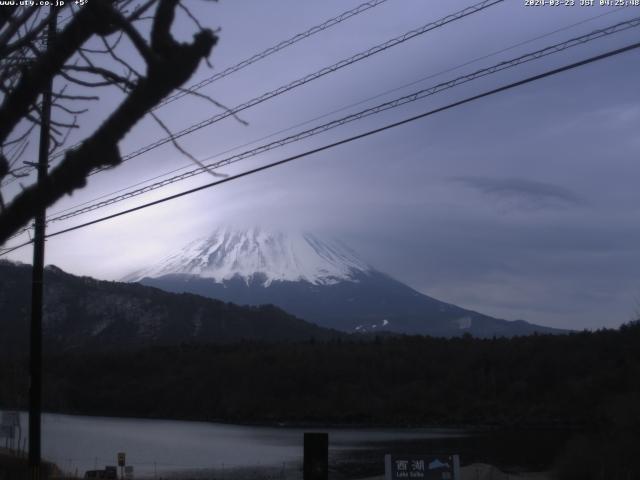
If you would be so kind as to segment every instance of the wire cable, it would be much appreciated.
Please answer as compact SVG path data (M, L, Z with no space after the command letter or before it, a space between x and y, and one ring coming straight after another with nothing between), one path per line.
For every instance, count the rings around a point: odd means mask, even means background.
M50 238L70 232L154 206L232 181L263 171L345 144L380 133L384 131L422 119L502 92L593 63L640 48L640 41L623 47L554 69L487 91L405 119L310 150L219 180L125 210L48 234L45 238ZM11 248L7 251L0 253L1 256L31 243L26 241L24 244Z
M48 223L61 221L117 203L192 177L206 172L210 169L229 165L245 159L319 134L343 125L410 103L417 101L468 82L554 54L576 46L636 27L640 26L640 17L623 22L556 44L474 72L398 98L312 128L298 133L232 156L211 164L206 165L143 187L73 211L49 218Z
M453 71L499 54L570 29L575 27L612 14L622 10L627 7L621 7L563 27L512 45L446 69L423 77L419 79L385 91L354 103L336 109L300 123L290 126L267 135L208 156L199 160L204 162L268 139L330 116L401 90ZM55 212L51 215L56 216L61 214L98 201L102 199L128 190L192 167L193 165L189 164L154 176L127 186Z
M332 27L350 18L377 6L388 0L373 0L364 3L350 10L344 12L326 21L292 37L266 49L195 84L172 95L167 97L154 108L154 110L174 101L182 97L198 90L205 86L210 84L240 70L250 65L313 35Z
M297 34L248 58L209 77L166 98L153 108L151 112L186 95L193 93L201 88L225 77L290 46L300 41L332 27L346 20L375 7L389 0L372 0L361 4L303 32ZM66 148L66 149L51 156L50 160L60 157L70 150L78 147L81 142ZM23 167L20 173L28 173L34 169L31 167ZM70 14L63 21L69 20L74 14ZM5 185L12 183L8 181Z
M480 2L437 20L424 25L371 48L286 84L200 122L192 125L172 135L164 137L123 156L122 163L163 145L215 123L299 87L319 78L394 47L416 37L473 14L484 10L506 0L484 0ZM90 175L96 174L102 171L109 170L107 167L93 171ZM60 152L52 158L64 153Z

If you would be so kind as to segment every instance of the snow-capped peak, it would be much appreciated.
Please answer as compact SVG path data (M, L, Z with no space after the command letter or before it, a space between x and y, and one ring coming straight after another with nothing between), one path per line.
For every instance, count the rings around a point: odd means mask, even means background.
M307 281L314 284L331 284L346 280L355 280L355 273L371 271L370 267L345 246L336 241L323 239L308 233L287 233L259 228L235 229L224 227L216 230L211 236L192 241L177 253L167 257L156 266L132 275L128 280L138 280L144 277L157 277L168 274L190 274L213 279L219 282L239 276L248 281L252 278L263 278L265 287L275 281Z

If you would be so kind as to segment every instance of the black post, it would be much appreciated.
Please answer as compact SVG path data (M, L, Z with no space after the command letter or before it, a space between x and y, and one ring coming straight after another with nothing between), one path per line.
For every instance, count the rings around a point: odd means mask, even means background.
M328 433L304 433L304 447L303 470L303 480L328 480Z
M29 476L30 480L39 480L41 472L41 422L42 400L42 322L45 222L46 208L42 208L35 216L35 225L33 259L31 323L30 332L30 368L29 401L29 454L28 458ZM37 169L37 180L40 185L45 182L48 171L48 158L53 80L52 78L45 87L42 96L42 112L41 116L39 154ZM51 6L51 17L48 25L47 44L50 49L57 27L57 16L54 6Z

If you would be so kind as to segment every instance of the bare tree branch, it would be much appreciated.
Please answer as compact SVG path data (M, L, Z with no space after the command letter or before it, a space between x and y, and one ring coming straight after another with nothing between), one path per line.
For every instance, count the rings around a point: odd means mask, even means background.
M177 150L178 150L190 160L198 166L202 168L211 175L216 178L225 178L227 175L215 172L212 168L208 167L203 163L182 147L174 136L173 132L169 129L166 125L155 113L151 112L151 114L154 119L169 136L172 143Z
M67 152L61 162L52 170L44 183L27 187L8 204L0 214L0 245L29 222L35 211L50 205L62 197L85 185L87 176L92 170L117 166L121 161L118 144L134 125L171 92L185 83L195 71L202 60L207 58L218 39L211 30L202 30L195 34L192 43L177 43L170 32L179 0L159 0L148 43L114 5L104 0L93 0L79 11L59 36L54 45L41 55L19 81L0 107L0 144L4 143L18 122L30 115L29 111L35 107L37 112L36 100L44 79L57 75L69 76L69 71L98 75L109 79L104 82L124 86L123 77L92 67L69 66L65 64L92 35L110 35L119 28L127 35L147 64L146 73L134 82L127 80L127 94L124 100L98 128L76 148ZM57 98L77 99L77 96L60 93ZM74 123L57 122L66 127L73 127Z
M54 45L50 46L21 77L14 89L5 98L0 108L0 143L4 143L10 133L25 115L49 80L59 72L66 62L75 52L84 43L100 28L100 24L106 12L111 12L111 7L106 0L92 0L75 16L63 31L58 34Z
M8 16L6 20L9 25L7 29L0 36L0 55L5 56L8 52L9 42L18 31L23 24L38 10L35 6L24 10L22 14L15 18ZM38 31L34 33L37 35Z
M52 15L51 13L41 20L37 26L33 26L28 28L24 36L23 36L13 43L5 45L0 38L0 56L7 56L17 50L27 46L37 38L44 30L50 20ZM35 13L35 6L33 10L29 10L26 12Z

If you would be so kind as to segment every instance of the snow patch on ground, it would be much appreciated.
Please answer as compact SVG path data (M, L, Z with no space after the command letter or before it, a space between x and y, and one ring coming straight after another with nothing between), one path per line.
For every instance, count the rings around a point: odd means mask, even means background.
M455 320L454 322L458 325L458 328L462 330L471 328L472 322L472 318L468 316L466 316Z

